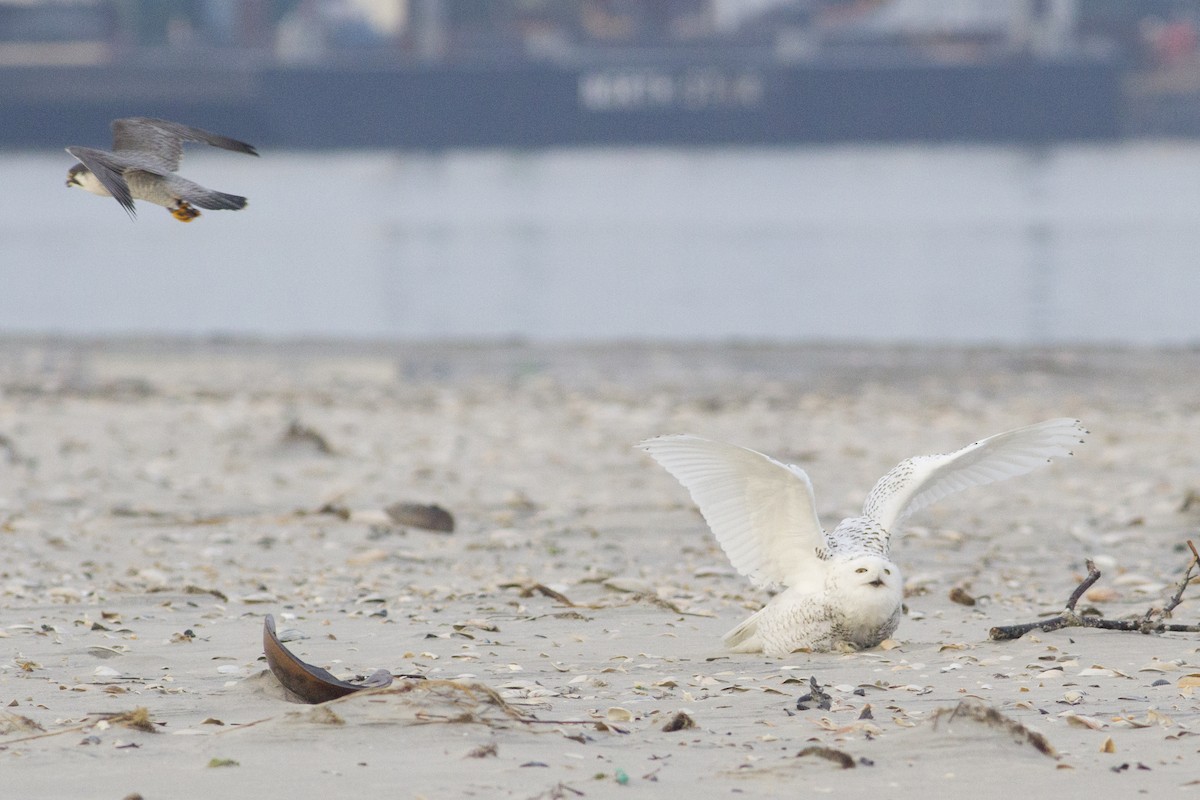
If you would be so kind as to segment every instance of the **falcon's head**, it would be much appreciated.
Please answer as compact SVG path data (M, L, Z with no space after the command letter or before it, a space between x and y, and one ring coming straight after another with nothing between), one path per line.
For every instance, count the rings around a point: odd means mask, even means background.
M66 185L68 188L74 186L82 188L86 188L85 182L90 179L94 181L95 177L83 163L77 163L69 168L67 176Z
M103 185L94 173L81 163L77 163L68 169L66 184L67 188L76 187L81 188L91 193L103 196L111 196L110 192Z

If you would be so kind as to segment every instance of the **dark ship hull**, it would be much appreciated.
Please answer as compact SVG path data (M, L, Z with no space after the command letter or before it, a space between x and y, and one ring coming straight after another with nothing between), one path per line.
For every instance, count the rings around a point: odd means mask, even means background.
M134 115L160 116L228 132L261 145L279 148L418 148L613 145L781 145L811 143L925 141L1026 143L1114 139L1121 134L1121 69L1110 60L1013 61L981 64L855 63L754 64L745 62L641 59L638 63L564 66L536 63L436 66L243 66L212 63L156 66L12 67L0 69L0 146L39 147L58 142L78 143L83 132L105 131L111 118Z

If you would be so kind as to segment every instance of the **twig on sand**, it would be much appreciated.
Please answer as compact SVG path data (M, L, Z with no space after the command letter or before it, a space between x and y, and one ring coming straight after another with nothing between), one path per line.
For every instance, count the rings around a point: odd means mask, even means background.
M1070 596L1063 612L1059 615L1034 622L994 627L989 631L989 638L996 641L1016 639L1033 630L1048 632L1070 627L1086 627L1112 630L1140 632L1144 634L1168 632L1200 632L1200 624L1181 624L1164 622L1182 601L1183 595L1193 576L1193 572L1200 564L1200 553L1190 539L1187 544L1192 556L1187 568L1173 595L1162 609L1152 607L1139 619L1114 620L1091 614L1081 614L1076 611L1076 605L1090 587L1102 576L1091 559L1086 560L1088 574Z

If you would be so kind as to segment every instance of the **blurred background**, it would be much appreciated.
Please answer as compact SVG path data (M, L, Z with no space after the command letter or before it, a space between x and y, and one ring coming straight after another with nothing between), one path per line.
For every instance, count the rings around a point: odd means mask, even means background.
M1200 50L1200 0L175 0L0 0L0 334L239 336L374 339L751 340L1033 344L1086 343L1189 345L1200 344ZM136 223L112 200L65 189L69 145L110 146L109 121L124 115L168 118L252 142L262 158L192 146L180 173L209 187L251 198L244 212L208 212L187 226L140 202Z

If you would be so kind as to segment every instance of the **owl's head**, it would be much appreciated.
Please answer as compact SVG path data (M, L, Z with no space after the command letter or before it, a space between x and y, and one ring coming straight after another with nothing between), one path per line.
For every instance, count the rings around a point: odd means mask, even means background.
M860 555L849 558L834 560L830 567L831 590L848 598L853 598L856 603L897 605L903 598L903 581L899 568L891 561L879 555Z

